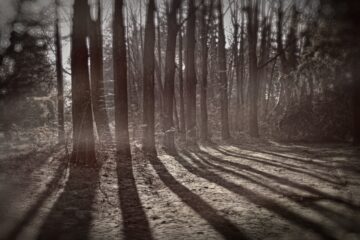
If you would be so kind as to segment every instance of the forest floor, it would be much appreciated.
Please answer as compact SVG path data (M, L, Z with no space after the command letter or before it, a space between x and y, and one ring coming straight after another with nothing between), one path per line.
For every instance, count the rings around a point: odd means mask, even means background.
M54 147L30 151L0 148L0 239L45 239L49 240L60 239L163 239L222 239L267 240L315 240L319 239L360 240L360 150L344 145L325 145L283 144L272 142L239 145L229 144L217 144L201 145L198 149L179 151L177 156L172 156L160 151L157 159L146 157L137 149L133 149L133 161L123 159L117 165L113 150L100 152L98 158L103 162L100 170L69 168L65 150Z

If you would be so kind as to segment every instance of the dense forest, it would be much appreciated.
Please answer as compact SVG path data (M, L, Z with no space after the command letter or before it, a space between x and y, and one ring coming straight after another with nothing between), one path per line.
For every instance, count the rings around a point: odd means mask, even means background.
M354 0L100 0L0 0L0 239L273 239L330 239L347 240L360 239L360 151L360 1Z

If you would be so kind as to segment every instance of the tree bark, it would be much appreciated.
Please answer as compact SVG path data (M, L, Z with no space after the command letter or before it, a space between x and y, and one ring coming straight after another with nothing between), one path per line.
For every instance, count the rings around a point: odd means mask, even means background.
M126 156L130 156L129 132L128 127L128 97L127 88L128 90L127 81L127 57L126 44L125 31L123 10L124 6L124 0L116 0L114 5L115 10L113 18L113 54L114 84L115 106L115 134L117 153Z
M207 101L208 69L208 50L209 52L208 43L208 30L209 26L206 17L208 13L210 14L212 10L211 6L208 7L204 5L202 8L200 21L201 27L201 70L202 76L201 74L202 80L200 86L200 109L201 115L200 113L201 120L200 137L202 141L206 141L209 137L208 132L208 116ZM210 15L209 18L210 20Z
M86 0L75 0L74 7L73 21L72 40L71 59L72 81L72 105L73 127L73 150L71 160L72 164L83 166L92 166L96 165L94 137L92 107L90 85L88 63L88 53L86 40L87 36L87 29L83 26L87 26L88 5Z
M238 66L236 70L237 78L237 88L236 109L236 126L238 131L242 130L243 125L243 121L244 113L243 115L244 107L244 96L243 92L245 76L245 52L244 47L245 43L244 32L244 14L242 11L241 16L240 37L240 43L238 59Z
M221 112L221 126L222 140L226 140L230 138L229 126L228 107L228 84L227 80L226 59L225 38L223 18L222 7L222 1L218 1L218 13L219 17L218 24L219 43L218 56L219 72L220 84L220 90Z
M196 16L195 12L196 10L195 5L193 0L188 0L188 15L186 31L186 36L185 69L186 79L185 85L186 107L186 142L188 146L193 146L196 142L197 137L196 122L196 85L197 83L195 65L195 30Z
M183 42L182 31L180 27L179 34L179 42L178 46L179 64L178 70L179 78L179 88L180 108L179 106L180 112L180 135L183 137L185 133L186 129L185 128L185 112L184 93L184 88L183 69ZM181 19L181 7L180 9L180 21Z
M101 4L100 0L97 1L98 9L97 20L91 20L89 11L90 25L91 29L89 29L90 45L90 53L91 85L93 108L94 116L98 134L100 142L103 144L108 144L112 139L109 126L109 122L107 112L107 108L105 98L105 92L103 72L104 72L103 65L103 42L102 37L101 14Z
M175 151L175 146L174 137L175 131L173 115L174 111L174 97L175 89L174 85L175 69L176 42L177 32L177 12L181 4L181 0L172 0L171 5L170 11L167 15L167 45L166 52L165 73L164 96L164 120L163 124L164 130L164 143L163 141L164 148L170 151Z
M57 84L57 103L58 109L57 107L58 113L58 141L61 145L65 142L65 138L64 117L64 106L63 85L63 75L62 54L61 35L60 31L59 22L58 5L59 6L58 0L56 2L55 10L56 14L55 27L55 38L56 58L56 62Z
M256 1L254 7L250 1L248 7L247 11L248 15L248 21L247 25L248 31L249 58L249 83L248 87L249 97L249 130L250 136L255 137L259 137L258 120L258 90L259 86L258 81L258 75L257 62L258 64L257 55L257 51L258 29L258 2Z
M152 155L156 154L155 141L155 119L154 112L155 108L154 93L154 69L155 57L154 53L155 47L155 26L154 22L155 2L154 0L149 0L147 10L144 45L143 66L144 67L143 74L143 139L143 149L146 154Z

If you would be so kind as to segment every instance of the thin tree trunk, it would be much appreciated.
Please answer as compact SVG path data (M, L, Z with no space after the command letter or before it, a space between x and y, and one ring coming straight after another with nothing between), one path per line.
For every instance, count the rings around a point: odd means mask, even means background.
M195 41L196 43L195 34L195 30L196 16L195 12L196 10L195 5L193 0L188 0L188 15L186 33L186 47L185 66L186 80L185 84L186 104L186 141L188 146L193 146L196 142L197 129L196 128L196 82L197 84L195 65Z
M177 12L181 4L181 0L173 0L171 4L171 8L169 13L167 13L167 45L166 52L165 73L164 96L164 120L163 124L164 130L164 140L163 144L165 148L170 151L175 151L175 146L174 138L175 130L173 117L174 109L173 111L174 102L175 84L174 86L175 70L176 41L177 33Z
M244 113L243 115L244 107L244 98L243 93L245 73L245 55L244 46L245 42L244 33L244 14L242 11L241 16L240 37L240 43L238 60L237 79L237 101L236 112L237 128L238 132L243 126L243 121Z
M180 135L183 137L185 133L186 129L185 128L185 112L184 93L184 89L183 70L183 42L182 31L180 27L179 34L179 42L178 46L179 62L178 72L179 74L179 85L180 105L180 131ZM179 14L180 16L180 22L181 20L181 13L182 15L181 6L180 8Z
M75 0L74 7L71 56L72 82L72 105L73 127L73 149L71 161L74 164L82 166L96 166L94 133L93 128L93 121L91 95L88 64L88 53L86 40L87 36L87 29L83 27L87 25L88 5L86 0Z
M58 5L59 6L58 0L56 2L56 6L55 10L56 14L55 27L55 36L56 58L56 62L57 84L57 90L58 122L58 141L61 145L65 142L65 138L64 117L64 106L63 85L63 75L62 54L61 35L60 31L59 22Z
M155 4L155 0L149 0L147 10L144 45L143 66L144 67L143 74L143 139L143 149L146 154L154 155L156 154L155 141L155 119L154 112L155 108L154 93L154 73L155 57L154 53L155 47L155 25L154 20Z
M258 79L257 58L258 22L258 4L257 0L256 0L254 4L256 6L252 6L252 3L248 2L248 34L249 56L249 76L250 74L249 81L248 89L249 95L249 132L252 137L259 137L258 120L258 86L259 88Z
M126 44L125 31L123 11L124 4L123 0L116 0L115 3L115 10L113 18L113 54L114 84L115 106L115 133L117 152L122 155L126 156L130 156L129 132L128 127L128 114L127 71L127 57Z
M99 135L99 139L102 144L108 144L112 139L110 131L105 98L105 91L103 73L103 47L101 19L101 4L100 0L97 1L98 9L97 20L91 20L90 13L89 14L90 25L91 29L89 29L90 43L90 57L91 81L91 85L93 108L94 116L98 134Z
M222 1L218 1L218 9L219 19L218 23L219 39L218 59L220 84L221 84L220 89L221 112L221 126L222 140L226 140L230 138L229 126L228 109L228 84L227 80L226 59L225 38L223 18L222 7Z
M208 69L208 50L209 52L208 43L208 23L206 20L206 15L212 11L212 7L210 5L209 8L205 4L202 8L200 21L201 27L201 64L202 80L200 84L200 112L201 112L200 116L201 120L200 137L202 141L208 140L208 116L207 101Z

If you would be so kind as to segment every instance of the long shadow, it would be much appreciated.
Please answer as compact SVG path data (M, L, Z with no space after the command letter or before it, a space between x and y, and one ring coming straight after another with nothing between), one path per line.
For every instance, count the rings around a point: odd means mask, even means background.
M261 158L257 156L252 156L254 155L240 153L226 149L226 150L218 146L216 146L212 148L216 149L215 150L223 154L240 157L243 156L250 156L254 158L259 158L268 161L272 161L270 162L276 163L289 167L288 169L291 170L295 168L296 169L301 169L299 170L308 169L310 168L304 168L304 166L294 165L295 164L286 163L283 161L281 161L273 159L265 158L263 157ZM327 174L327 172L318 172L322 174ZM326 170L327 169L331 168L331 166L326 166ZM311 163L312 162L309 162L309 166ZM258 151L262 153L264 152ZM313 168L312 170L314 170Z
M37 200L29 209L21 220L11 231L7 236L5 239L11 240L15 240L25 227L31 222L45 202L57 189L58 191L58 185L63 177L65 176L67 165L67 159L65 158L61 158L63 159L59 159L60 163L60 164L54 173L53 172L54 176L51 181L47 184L47 188L40 194Z
M291 167L287 167L285 166L281 163L277 164L277 163L267 161L257 157L249 156L250 155L235 153L237 154L230 153L217 148L213 148L216 150L221 153L225 155L246 159L252 161L271 166L278 168L283 168L297 173L304 174L317 179L330 183L330 184L339 185L339 183L334 181L309 172L304 170L298 169Z
M275 153L275 152L261 150L257 148L250 148L250 150L259 153L261 153L283 158L288 159L302 163L315 165L321 167L327 168L328 166L321 163L316 162L307 160L302 158L292 156L284 155L279 153Z
M119 154L117 161L117 168L118 184L119 192L118 192L120 203L120 208L122 213L123 223L123 230L125 239L132 240L151 240L153 239L150 228L149 223L144 210L142 206L140 198L138 193L133 171L132 159L131 156L120 156Z
M58 240L62 239L81 240L89 239L89 232L91 227L91 223L93 219L92 214L93 208L93 204L99 179L99 172L100 168L92 169L94 168L82 168L70 165L69 176L65 187L59 198L58 198L41 228L37 239L42 240Z
M260 194L254 192L244 187L234 183L230 182L216 174L208 170L208 167L195 158L190 155L192 154L186 153L197 166L197 168L191 167L189 163L186 159L181 156L177 157L177 161L186 169L193 174L219 186L223 187L236 194L245 198L249 201L268 210L297 225L302 228L308 229L319 235L322 239L333 240L337 239L323 226L312 220L300 215L293 211L283 206L269 198Z
M343 199L326 193L317 189L311 187L307 185L291 181L291 180L284 178L256 169L244 164L232 162L220 159L202 150L199 152L207 158L210 159L219 164L226 164L230 166L234 167L240 170L244 170L247 171L263 176L267 178L278 182L279 183L304 191L308 192L312 194L317 195L325 199L344 204L349 206L353 208L358 208L358 206L356 206L350 203Z
M311 203L321 200L328 200L322 196L314 196L305 198L302 196L293 192L284 189L282 190L276 187L274 187L261 181L255 179L243 174L230 169L225 168L221 166L214 164L198 154L195 154L201 161L210 166L214 169L219 170L225 173L241 178L264 188L268 189L278 195L286 198L299 204L303 206L311 209L317 212L347 230L353 232L359 232L358 223L354 221L352 217L345 214L342 214L332 209L316 204ZM185 155L189 156L186 152Z
M168 188L174 193L186 204L192 209L196 212L204 219L218 232L226 239L235 239L244 240L249 239L237 226L227 219L218 214L211 206L200 197L192 192L187 188L180 183L173 177L159 158L155 157L149 159L153 167L157 173L159 177ZM186 169L192 168L191 166L187 166Z

